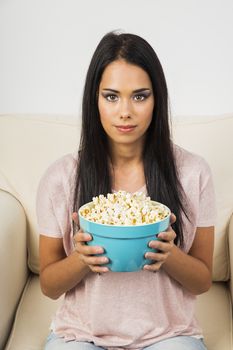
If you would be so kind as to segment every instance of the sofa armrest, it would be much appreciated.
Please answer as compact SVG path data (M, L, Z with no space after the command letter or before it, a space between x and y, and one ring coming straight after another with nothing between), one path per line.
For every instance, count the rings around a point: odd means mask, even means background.
M233 214L232 214L230 219L228 233L229 250L230 268L230 286L232 302L233 302Z
M0 333L0 349L2 349L10 332L15 312L22 292L27 280L28 275L27 260L26 227L26 217L22 206L12 195L7 192L0 190L0 277L1 281L0 286L0 308L1 312Z

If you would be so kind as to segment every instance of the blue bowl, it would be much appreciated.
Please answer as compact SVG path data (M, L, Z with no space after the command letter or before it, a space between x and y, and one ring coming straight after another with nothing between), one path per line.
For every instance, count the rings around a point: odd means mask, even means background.
M155 252L156 250L149 248L148 243L152 240L158 240L157 234L164 231L169 227L170 221L170 210L165 206L169 213L167 217L160 221L151 224L133 225L110 225L97 223L86 219L80 214L80 211L86 206L90 206L91 202L86 204L79 209L79 220L80 226L83 232L91 234L93 239L86 244L96 246L102 246L104 249L104 253L97 256L107 256L109 260L109 263L102 266L107 266L111 271L120 272L131 272L141 270L145 264L152 264L151 260L145 258L145 253L150 251ZM158 202L154 202L157 204L162 204Z

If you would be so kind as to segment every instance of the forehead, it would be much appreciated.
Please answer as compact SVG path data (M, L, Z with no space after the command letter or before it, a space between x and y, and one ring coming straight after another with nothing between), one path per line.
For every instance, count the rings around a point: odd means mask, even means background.
M142 88L151 88L152 86L150 78L146 71L145 71L140 67L136 65L130 64L123 60L118 60L109 64L105 69L102 76L100 84L100 88L114 88L117 90L128 89L132 90Z

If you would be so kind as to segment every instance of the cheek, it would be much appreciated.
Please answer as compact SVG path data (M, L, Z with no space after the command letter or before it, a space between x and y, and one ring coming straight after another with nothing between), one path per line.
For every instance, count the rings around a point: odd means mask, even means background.
M106 104L99 102L98 106L99 110L100 118L101 120L106 119L107 119L109 115L111 115L109 106L106 106Z
M148 106L144 107L146 106L140 106L137 110L138 117L139 116L143 116L143 120L144 118L145 122L151 120L153 115L153 106L149 105Z
M149 106L148 107L147 113L148 117L148 120L150 120L150 123L153 117L154 107L154 103L153 103Z
M110 109L103 106L100 106L99 109L100 120L103 127L106 132L111 124L111 114L109 110Z
M139 115L142 117L140 118L141 122L140 125L141 123L142 130L144 130L148 128L151 123L153 116L153 108L150 107L152 106L148 106L148 108L141 110L141 114L139 111Z
M100 108L99 111L101 123L103 124L107 123L108 119L108 113L107 109L104 108Z
M143 101L145 102L135 104L135 109L136 107L137 112L144 113L142 114L149 116L147 115L151 115L153 114L154 106L154 100L146 100L148 101Z
M104 116L108 115L109 111L109 110L106 106L100 105L99 109L100 115Z
M116 106L103 104L99 106L99 108L100 120L102 125L105 130L106 131L110 130L118 114L115 108L115 107Z

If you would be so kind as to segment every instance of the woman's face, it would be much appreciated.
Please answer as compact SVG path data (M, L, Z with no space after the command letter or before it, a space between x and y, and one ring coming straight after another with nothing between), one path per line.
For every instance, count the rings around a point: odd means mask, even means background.
M151 81L148 75L143 69L136 65L130 64L123 60L116 60L107 66L103 73L98 92L98 106L102 125L111 143L118 144L142 144L147 130L151 122L154 106L154 98Z

